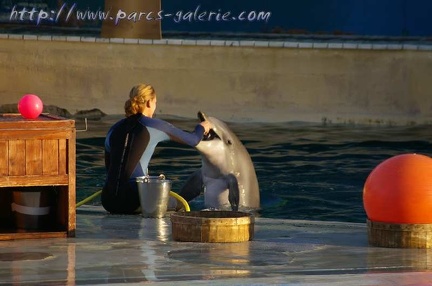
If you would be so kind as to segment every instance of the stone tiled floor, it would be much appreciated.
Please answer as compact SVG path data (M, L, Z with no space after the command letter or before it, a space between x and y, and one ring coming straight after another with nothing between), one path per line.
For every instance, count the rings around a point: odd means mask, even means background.
M171 237L171 223L169 217L162 219L146 219L138 215L132 216L109 215L99 207L81 206L77 214L77 234L76 238L8 241L0 242L0 284L27 285L58 285L135 284L182 285L237 285L432 285L432 250L420 249L390 249L367 246L367 224L282 220L256 218L254 240L249 242L235 243L198 243L173 241Z

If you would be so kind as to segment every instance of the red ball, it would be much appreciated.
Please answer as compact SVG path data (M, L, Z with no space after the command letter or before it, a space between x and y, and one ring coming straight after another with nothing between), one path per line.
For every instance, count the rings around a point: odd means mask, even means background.
M365 183L363 193L363 200L364 206L368 219L372 221L385 223L410 224L432 223L432 158L424 155L416 154L402 154L388 159L378 165L369 175Z
M20 100L18 104L18 109L21 115L25 118L30 119L34 119L36 118L42 113L43 109L43 103L41 99L37 96L33 94L25 94Z

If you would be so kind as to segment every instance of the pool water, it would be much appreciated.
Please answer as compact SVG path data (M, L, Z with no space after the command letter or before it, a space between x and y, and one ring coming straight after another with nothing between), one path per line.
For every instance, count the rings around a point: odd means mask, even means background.
M314 123L290 122L288 123L228 123L248 150L254 163L260 187L262 209L260 213L261 217L292 219L355 222L364 222L366 218L362 198L363 185L370 172L382 161L393 156L405 153L414 153L431 155L432 147L429 126L377 126L341 125ZM77 202L101 189L104 181L104 136L110 125L122 116L108 116L99 121L90 121L88 131L78 133L77 146ZM159 143L149 167L150 174L157 175L163 172L172 182L173 191L178 191L190 174L200 167L200 156L193 148L172 142ZM165 118L177 126L186 130L192 130L197 121L172 117ZM199 197L191 203L191 209L200 209L203 205L203 198ZM100 204L100 198L96 198L91 204ZM77 121L77 129L81 123Z

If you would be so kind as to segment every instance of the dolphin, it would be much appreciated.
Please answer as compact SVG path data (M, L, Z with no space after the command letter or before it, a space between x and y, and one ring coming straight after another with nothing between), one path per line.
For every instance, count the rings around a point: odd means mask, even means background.
M258 181L253 163L248 152L242 143L238 138L225 123L213 117L208 117L202 112L198 112L198 118L202 121L207 120L212 124L212 128L207 136L195 147L202 157L202 164L201 168L193 173L186 182L178 194L189 202L204 192L204 200L206 208L224 210L230 209L234 211L241 210L249 211L258 210L260 207L260 198Z

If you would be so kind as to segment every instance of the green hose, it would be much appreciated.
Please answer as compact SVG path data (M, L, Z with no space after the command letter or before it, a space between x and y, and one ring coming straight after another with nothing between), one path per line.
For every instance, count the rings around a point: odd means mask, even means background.
M176 193L172 191L169 192L170 196L171 196L178 200L184 207L186 212L188 212L190 211L190 207L186 200L182 197ZM88 202L92 200L98 196L102 193L102 190L100 190L98 191L92 195L81 201L76 204L76 208L77 208Z

